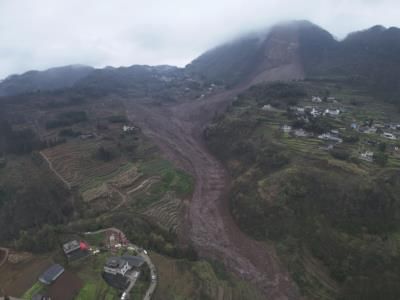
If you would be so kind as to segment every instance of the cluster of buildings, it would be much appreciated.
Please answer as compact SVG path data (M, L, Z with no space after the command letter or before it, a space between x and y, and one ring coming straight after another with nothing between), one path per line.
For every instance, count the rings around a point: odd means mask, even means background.
M291 134L296 137L313 137L314 135L313 133L305 131L305 130L301 128L299 129L293 129L292 126L286 124L281 127L281 128L284 133ZM343 142L343 140L340 136L338 130L330 130L332 131L328 132L318 135L317 138L326 141L332 142L336 144L339 144Z
M302 107L294 106L296 107L291 106L293 107L289 107L289 110L293 112L299 117L303 119L307 118L307 114L308 115L315 118L322 116L334 117L338 117L342 112L343 111L337 108L328 108L324 109L314 106L308 106ZM264 106L263 109L265 108L267 106Z
M285 124L281 126L281 130L286 134L301 138L314 137L327 142L324 146L319 147L320 149L328 151L332 150L337 144L343 143L343 138L338 130L331 130L318 135L316 135L308 131L303 128L298 128L304 124L312 124L311 122L321 117L326 117L335 119L341 116L344 110L338 107L338 102L335 97L322 98L318 96L313 96L311 99L312 105L303 107L299 106L292 106L288 109L292 116L295 116L298 123L297 129L291 126L292 125ZM390 123L374 123L372 119L361 123L354 121L348 126L351 129L360 133L379 136L390 141L394 141L400 138L400 124ZM370 150L365 150L359 153L359 159L372 163L375 159L375 153ZM388 144L389 150L395 153L399 153L400 149L400 146L394 143ZM270 105L263 105L262 110L274 111L274 108ZM376 146L380 140L374 141L367 140L370 146ZM325 104L324 107L317 105L323 102L326 103L330 103L329 108Z
M379 134L383 137L390 140L396 140L397 138L397 132L400 131L400 124L374 124L368 125L370 124L359 125L355 122L351 124L351 128L358 131L358 132L366 134Z

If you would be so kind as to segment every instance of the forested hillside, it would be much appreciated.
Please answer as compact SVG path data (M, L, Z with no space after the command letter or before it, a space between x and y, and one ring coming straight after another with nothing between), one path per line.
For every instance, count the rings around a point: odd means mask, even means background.
M362 91L337 83L304 82L288 84L278 83L253 87L239 96L225 115L218 118L205 130L205 137L210 148L224 163L229 169L234 181L230 196L231 211L242 230L259 240L273 241L296 281L307 299L398 299L400 291L396 283L400 278L399 264L400 260L399 236L400 200L398 196L400 191L398 155L388 150L394 147L377 136L365 136L350 128L350 122L363 119L359 108L350 103L353 97L359 97L364 106L362 110L377 114L377 109L369 107L371 99ZM317 107L338 106L344 111L338 118L297 114L292 108L306 105ZM390 159L383 165L377 162L365 164L358 154L371 140ZM328 144L319 138L321 133L338 130L344 142ZM326 99L319 104L311 104L312 95L321 95L327 92L335 96L337 104L329 104ZM292 133L285 133L282 129L285 124L293 128ZM390 111L390 107L381 106L382 111ZM390 117L400 120L400 115Z

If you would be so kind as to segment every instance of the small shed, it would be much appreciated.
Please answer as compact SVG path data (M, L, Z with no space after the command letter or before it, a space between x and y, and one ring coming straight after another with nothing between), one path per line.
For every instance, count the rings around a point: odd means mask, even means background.
M49 285L53 283L60 275L64 273L65 270L64 269L61 265L57 264L55 264L50 267L39 277L39 281L43 283L44 284Z

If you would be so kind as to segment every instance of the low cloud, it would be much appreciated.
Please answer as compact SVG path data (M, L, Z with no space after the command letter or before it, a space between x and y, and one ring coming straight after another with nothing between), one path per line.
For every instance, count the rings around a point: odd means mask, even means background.
M394 0L302 0L204 0L200 1L186 0L150 0L146 1L130 0L56 0L1 0L0 5L0 78L32 69L43 69L56 66L79 63L100 67L111 65L116 66L138 64L171 64L183 66L207 49L245 32L264 27L283 20L307 19L325 28L339 38L343 38L347 33L380 24L387 26L400 26L398 15L400 4Z

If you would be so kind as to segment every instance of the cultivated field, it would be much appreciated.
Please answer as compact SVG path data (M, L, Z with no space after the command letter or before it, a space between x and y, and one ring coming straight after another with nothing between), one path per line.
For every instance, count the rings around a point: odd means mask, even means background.
M39 275L44 271L51 265L51 258L46 256L42 256L22 255L22 260L18 262L14 262L7 261L0 269L0 280L1 284L0 288L10 295L18 297L22 296L24 292L31 288L38 279ZM11 259L16 259L13 261L18 261L15 253L11 255Z
M96 149L101 146L107 146L112 147L114 146L112 142L101 141L97 142L92 140L88 141L74 140L65 144L59 145L55 147L44 150L43 153L50 161L55 171L56 171L68 182L73 186L78 186L84 190L91 186L95 186L116 175L127 167L128 162L123 156L119 156L107 162L101 161L95 158Z
M167 193L160 201L155 203L151 205L144 211L144 215L149 217L156 223L167 230L172 232L176 232L181 222L180 212L182 212L182 200L178 199L173 193Z

